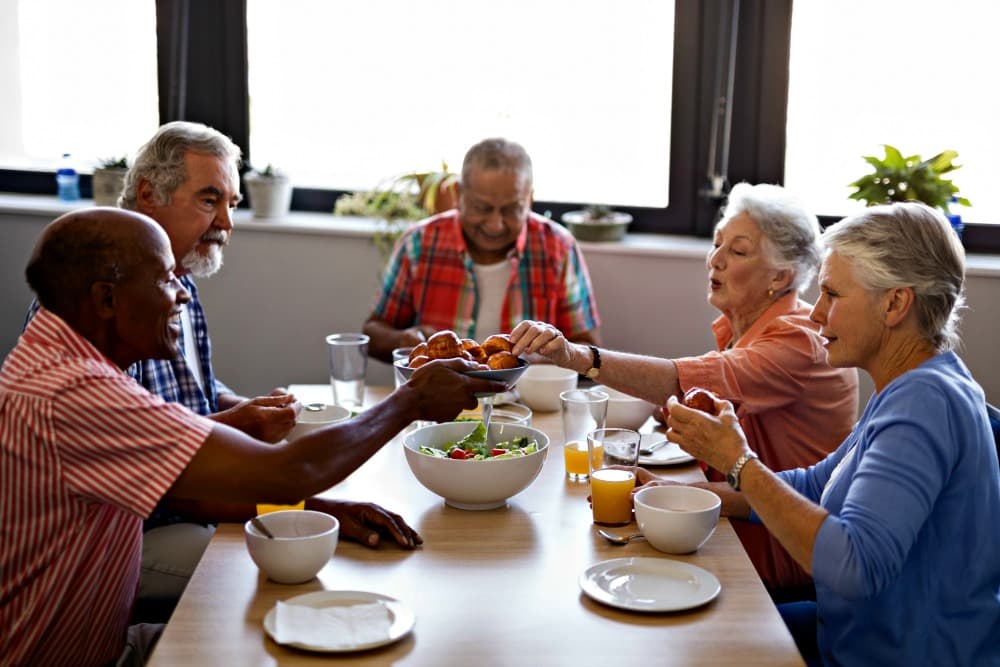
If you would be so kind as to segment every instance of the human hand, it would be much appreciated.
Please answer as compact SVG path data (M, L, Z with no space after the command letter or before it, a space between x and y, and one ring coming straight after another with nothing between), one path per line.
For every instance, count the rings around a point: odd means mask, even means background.
M406 549L414 549L423 543L421 536L398 515L374 503L358 502L320 498L311 498L306 501L306 508L324 512L337 518L340 523L340 536L345 539L359 543L370 548L378 547L384 537L391 538L397 546Z
M510 339L513 344L512 352L516 357L526 353L530 355L539 354L555 364L562 366L568 363L570 359L570 343L556 327L543 322L526 320L519 323L511 332Z
M209 416L216 421L226 424L262 441L274 443L285 437L295 425L301 406L294 396L279 388L272 391L269 395L247 399L226 410Z
M472 409L478 405L476 394L487 394L502 393L509 388L503 383L464 375L463 372L486 369L484 365L460 358L434 360L425 364L416 370L401 390L413 391L416 397L416 409L419 419L438 421L450 421L464 409Z
M417 325L401 330L398 338L396 347L412 347L422 342L425 342L427 338L434 333L433 328L423 325Z
M714 399L714 415L704 411L685 406L672 395L668 400L666 409L669 413L667 437L696 458L703 461L713 468L723 473L727 472L741 455L749 450L746 438L741 428L732 403L726 400Z

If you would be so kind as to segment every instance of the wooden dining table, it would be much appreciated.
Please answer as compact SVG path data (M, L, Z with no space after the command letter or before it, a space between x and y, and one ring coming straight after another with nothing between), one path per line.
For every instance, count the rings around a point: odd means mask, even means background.
M597 534L587 499L589 485L567 480L564 470L560 413L534 413L532 425L551 437L547 459L534 483L498 509L478 511L455 509L419 484L405 463L401 433L347 479L324 494L333 498L375 502L403 516L422 536L425 544L410 552L385 542L374 550L341 539L332 558L314 580L298 585L276 584L260 574L246 550L242 524L220 524L148 663L160 667L295 665L348 661L353 665L445 666L569 665L803 665L795 645L727 519L722 518L710 539L694 553L676 556L659 552L642 540L616 547ZM414 630L395 643L357 653L317 653L278 645L264 632L263 619L276 603L308 592L341 590L377 593L396 599L415 613ZM634 612L600 604L581 592L579 575L596 563L626 557L670 559L702 568L718 577L722 590L716 598L698 607L665 613ZM690 481L705 479L696 463L655 469L673 480ZM292 385L291 390L304 401L331 401L327 385ZM366 407L388 394L389 387L368 387ZM634 524L616 530L622 534L638 531ZM649 432L656 425L651 419L641 430Z

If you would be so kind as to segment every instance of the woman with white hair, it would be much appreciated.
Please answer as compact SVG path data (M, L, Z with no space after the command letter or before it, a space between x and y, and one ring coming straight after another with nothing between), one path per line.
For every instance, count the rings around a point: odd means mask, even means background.
M836 369L827 364L817 325L808 318L811 306L800 298L800 292L809 285L821 260L818 220L781 186L740 184L733 187L724 212L714 231L713 246L706 259L708 302L722 313L712 326L717 349L696 357L665 359L611 351L569 342L551 326L538 322L524 321L513 330L514 352L539 352L557 364L600 379L603 384L658 404L693 387L703 387L736 403L739 421L756 451L774 470L812 465L830 453L849 432L857 416L857 373L852 369ZM739 521L733 525L758 572L777 601L811 596L811 579L761 526ZM722 481L723 477L709 470L711 480Z
M715 416L669 401L669 437L717 470L728 471L735 490L716 487L728 516L758 518L815 579L818 600L781 608L805 657L814 665L1000 665L1000 471L983 392L956 353L958 310L963 306L964 252L943 214L920 203L875 207L832 226L824 236L828 248L820 273L821 296L812 312L832 366L861 368L871 374L876 390L852 432L835 452L815 466L775 473L758 458L730 403L715 401Z

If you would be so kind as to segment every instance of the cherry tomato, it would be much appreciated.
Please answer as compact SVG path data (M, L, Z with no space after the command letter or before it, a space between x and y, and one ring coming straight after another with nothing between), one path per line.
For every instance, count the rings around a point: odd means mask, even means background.
M464 450L457 448L452 450L449 454L450 458L460 460L464 460L468 458L468 453Z
M491 456L500 456L508 453L508 449L494 448L490 451Z

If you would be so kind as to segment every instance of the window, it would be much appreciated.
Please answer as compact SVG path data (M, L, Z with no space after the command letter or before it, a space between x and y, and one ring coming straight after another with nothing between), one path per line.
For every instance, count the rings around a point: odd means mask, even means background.
M90 171L98 159L131 153L150 136L158 123L155 3L130 0L102 0L98 2L78 2L74 0L0 0L0 78L4 83L4 100L0 108L0 167L51 170L59 166L62 153L72 153L77 170Z
M536 200L572 202L601 202L613 205L663 207L668 205L674 5L660 0L637 0L609 5L602 0L512 0L501 5L483 0L435 0L428 2L331 2L301 0L293 4L247 0L250 111L250 153L255 163L272 162L289 170L298 186L352 190L370 188L399 173L439 167L442 159L456 172L467 148L487 136L505 136L524 145L533 160Z
M1000 115L1000 98L995 94L990 67L1000 61L1000 45L993 32L993 5L972 0L955 0L945 4L928 0L843 0L839 2L794 2L792 24L785 184L803 196L818 213L841 216L864 205L847 198L852 189L847 185L871 170L862 155L883 155L881 144L892 144L906 155L919 154L926 159L945 149L957 150L962 167L949 176L974 206L959 211L966 222L1000 224L1000 202L993 195L992 181L996 176L994 157L1000 153L1000 134L992 129Z

